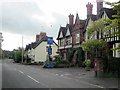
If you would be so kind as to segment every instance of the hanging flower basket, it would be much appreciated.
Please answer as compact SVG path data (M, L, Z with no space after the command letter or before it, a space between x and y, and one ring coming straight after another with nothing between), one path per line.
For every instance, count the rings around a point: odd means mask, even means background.
M90 59L86 59L83 63L85 64L86 68L85 67L86 71L90 71L91 60Z

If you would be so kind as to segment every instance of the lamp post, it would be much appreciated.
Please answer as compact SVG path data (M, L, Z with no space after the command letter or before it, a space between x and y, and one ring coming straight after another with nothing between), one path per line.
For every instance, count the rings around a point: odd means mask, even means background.
M2 59L2 47L3 37L1 31L0 34L0 51L1 61Z

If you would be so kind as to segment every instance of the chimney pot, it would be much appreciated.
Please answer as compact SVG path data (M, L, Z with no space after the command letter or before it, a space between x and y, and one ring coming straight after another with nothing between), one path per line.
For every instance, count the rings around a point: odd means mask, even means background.
M103 7L103 0L96 0L97 4L97 16L100 12L100 11Z
M87 10L87 17L90 15L92 15L92 10L93 6L89 1L87 5L86 4Z
M71 14L69 16L69 24L72 25L74 20L74 16L75 15Z

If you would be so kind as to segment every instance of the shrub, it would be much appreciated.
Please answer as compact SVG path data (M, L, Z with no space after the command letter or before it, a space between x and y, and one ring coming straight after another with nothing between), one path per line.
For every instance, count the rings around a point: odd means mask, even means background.
M91 60L90 59L86 59L83 63L88 67L90 67L91 63Z
M54 59L57 60L61 60L61 56L57 55L56 55L52 57L56 58Z
M69 64L69 62L64 60L55 60L54 63L57 64Z

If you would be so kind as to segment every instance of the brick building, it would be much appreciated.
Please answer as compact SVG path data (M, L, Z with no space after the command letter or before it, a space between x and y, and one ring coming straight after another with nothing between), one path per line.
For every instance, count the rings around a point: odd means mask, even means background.
M85 25L84 32L84 36L85 40L86 40L101 39L106 40L108 44L109 49L114 48L112 47L117 47L120 43L120 36L112 35L114 36L109 36L109 34L112 34L114 32L118 32L118 30L114 29L113 28L103 33L100 31L95 32L92 36L88 36L86 31L87 27L89 27L92 23L93 22L100 19L114 19L116 18L111 16L114 15L118 14L117 13L117 11L109 8L104 8L103 5L103 1L101 0L96 0L97 2L97 15L93 15L91 10L92 10L93 5L90 3L89 3L86 5L87 9L87 19ZM114 51L111 50L111 52L110 50L111 56L116 57L120 57L120 54L118 50ZM89 54L88 56L86 51L85 53L85 57L86 59L89 58Z
M61 27L60 25L58 36L57 38L59 47L58 49L59 53L62 57L63 60L67 60L71 62L73 64L77 64L83 61L84 59L83 55L84 56L82 49L79 47L82 42L83 40L84 42L83 29L84 31L85 20L80 20L78 14L76 14L75 23L74 20L74 15L70 14L69 17L69 24L66 25L66 27ZM82 53L81 54L81 55L78 54Z

